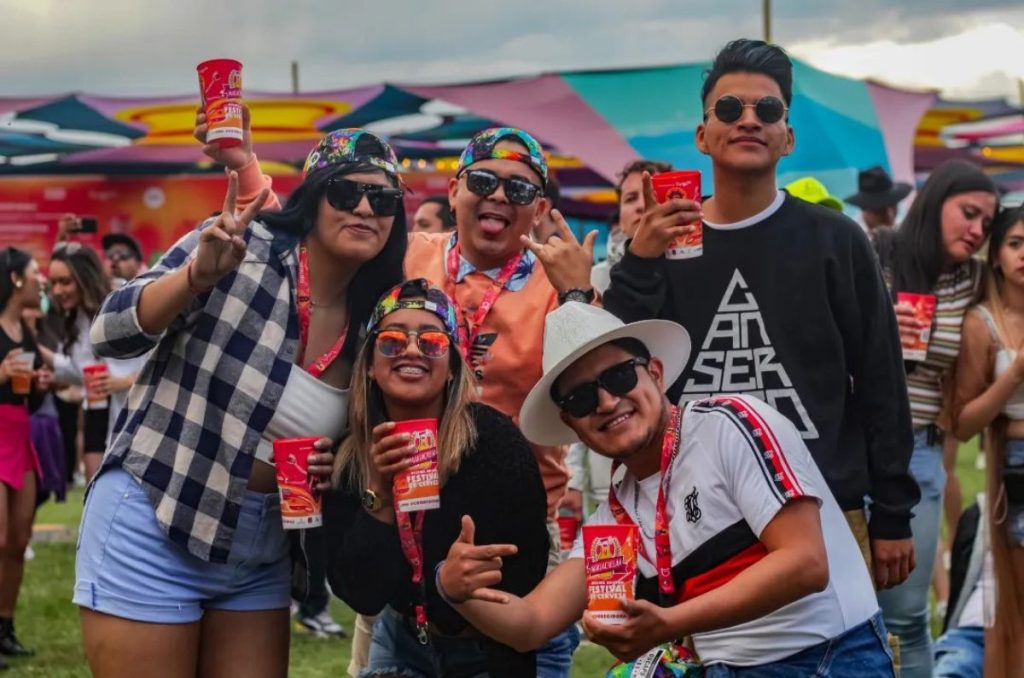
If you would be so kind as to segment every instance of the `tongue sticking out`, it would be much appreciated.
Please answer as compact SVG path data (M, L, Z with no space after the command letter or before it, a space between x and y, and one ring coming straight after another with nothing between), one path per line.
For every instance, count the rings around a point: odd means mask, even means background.
M487 215L479 218L478 222L483 232L487 235L498 235L508 226L509 222L505 220L493 216Z

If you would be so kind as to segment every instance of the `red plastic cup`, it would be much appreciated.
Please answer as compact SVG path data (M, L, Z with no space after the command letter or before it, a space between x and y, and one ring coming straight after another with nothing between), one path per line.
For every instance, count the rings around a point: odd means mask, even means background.
M241 145L243 137L241 97L241 82L242 64L237 60L222 58L201 62L197 67L202 101L208 124L207 143L215 143L222 148L227 148Z
M635 600L635 587L637 572L638 530L635 525L586 525L582 527L588 602L588 609L594 618L605 624L621 624L627 620L627 614L621 607L620 600Z
M393 434L411 434L415 447L413 457L414 465L394 477L393 488L396 510L406 512L436 509L440 508L440 489L437 442L437 418L397 421Z
M561 551L566 552L571 551L580 525L580 521L578 517L574 515L559 515L557 519L558 529L559 527L560 545Z
M903 356L905 360L914 361L922 361L926 359L930 340L932 322L935 315L937 301L935 295L897 292L897 304L908 304L914 308L916 319L923 325L918 335L912 342L908 343L904 339L903 350Z
M98 377L108 374L108 370L106 364L102 363L97 363L84 366L83 371L84 382L86 393L86 398L89 403L97 403L104 402L107 398L106 394L97 393L95 384Z
M303 529L322 526L322 499L315 487L317 481L309 474L309 456L316 452L314 445L319 438L315 437L274 440L273 449L275 466L280 499L282 522L284 529Z
M656 200L660 203L677 198L687 199L700 203L702 194L701 187L701 175L699 171L674 171L655 174L651 178ZM686 259L701 256L702 252L702 222L698 220L691 224L697 228L694 232L669 242L665 255L669 259Z

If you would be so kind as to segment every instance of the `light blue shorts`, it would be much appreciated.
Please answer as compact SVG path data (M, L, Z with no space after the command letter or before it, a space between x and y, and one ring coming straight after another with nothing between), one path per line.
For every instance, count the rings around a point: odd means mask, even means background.
M76 559L76 579L73 602L80 606L117 617L151 623L191 623L199 620L206 609L249 611L283 609L290 605L290 569L289 542L282 527L278 495L246 491L227 564L205 563L171 541L158 524L152 504L138 482L123 469L111 469L101 474L89 489L83 514Z

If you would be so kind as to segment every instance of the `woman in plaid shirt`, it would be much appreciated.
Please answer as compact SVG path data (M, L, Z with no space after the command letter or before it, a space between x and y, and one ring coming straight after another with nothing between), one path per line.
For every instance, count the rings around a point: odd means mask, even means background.
M237 175L232 171L222 213L181 239L154 268L108 296L91 330L94 349L101 356L125 358L153 350L117 422L103 465L87 496L77 559L74 602L80 606L87 658L94 676L286 675L289 637L289 545L280 518L271 449L274 438L322 435L317 448L327 450L344 435L351 363L376 298L401 280L407 233L396 156L384 141L361 129L331 132L308 156L302 182L282 211L257 215L266 193L236 216ZM330 473L330 453L311 456L311 472L324 476Z

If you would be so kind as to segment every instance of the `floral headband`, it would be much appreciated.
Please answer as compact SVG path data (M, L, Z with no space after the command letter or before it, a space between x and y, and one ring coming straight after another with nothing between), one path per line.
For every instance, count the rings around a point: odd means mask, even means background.
M541 177L542 182L546 184L548 176L547 162L540 144L530 135L521 129L510 127L500 127L483 130L475 135L460 156L457 176L474 163L486 159L507 159L520 162L530 167ZM527 149L527 153L511 150L494 148L501 140L513 140L522 144Z
M398 176L399 166L397 157L391 146L381 138L365 130L357 128L347 128L333 131L324 137L310 153L305 162L302 175L303 180L312 172L335 165L354 163L366 163L378 168L394 176ZM376 141L384 151L379 154L357 153L358 141L364 137Z
M444 291L421 278L406 281L394 287L381 298L374 309L368 325L368 334L381 324L386 316L398 310L405 309L425 310L436 315L442 322L453 343L458 344L459 337L457 318L453 302Z

